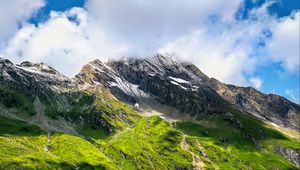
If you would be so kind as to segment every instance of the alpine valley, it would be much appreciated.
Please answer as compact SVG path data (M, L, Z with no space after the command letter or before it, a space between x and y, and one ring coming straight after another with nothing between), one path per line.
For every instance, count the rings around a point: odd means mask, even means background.
M167 54L159 54L146 58L124 58L103 63L99 60L88 62L74 78L65 77L53 68L42 63L38 64L26 61L20 64L15 64L5 59L0 59L0 169L159 169L213 169L217 170L242 169L299 169L300 146L299 142L300 136L300 105L294 103L283 97L273 94L264 94L251 87L239 87L223 83L202 73L195 65L181 61L174 56Z

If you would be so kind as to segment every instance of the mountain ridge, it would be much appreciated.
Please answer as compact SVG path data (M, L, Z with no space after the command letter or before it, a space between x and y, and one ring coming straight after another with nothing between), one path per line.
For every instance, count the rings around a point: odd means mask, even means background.
M199 84L201 84L201 82L212 88L215 92L227 101L231 103L241 110L248 112L257 117L265 121L269 121L278 125L292 128L299 131L299 127L300 121L299 117L300 111L300 106L297 104L292 102L281 96L274 94L266 94L262 93L255 89L250 87L241 87L232 85L228 85L220 82L213 78L209 78L204 74L194 65L190 63L182 62L178 62L170 57L166 60L159 60L163 57L166 59L163 55L158 54L153 57L148 58L144 59L136 59L132 58L125 62L124 59L110 63L111 66L115 65L119 63L127 63L131 61L131 65L138 64L135 62L144 60L145 64L140 67L146 67L144 69L150 69L147 65L152 62L148 60L154 60L156 64L167 65L169 64L169 66L173 64L177 67L179 65L186 69L190 69L189 71L200 78L200 82L197 78ZM185 76L182 72L176 77L183 78L188 78L188 80L194 76ZM161 74L165 70L158 70L162 67L156 69L161 73L154 72L152 67L152 73L149 74ZM132 81L132 75L127 76L128 80L138 84L140 82ZM125 72L123 67L120 73L123 77L126 77ZM224 89L221 88L225 88L228 93L227 94L223 93ZM252 92L257 98L254 97L250 98L250 97ZM127 72L130 74L134 74L132 70ZM245 98L249 98L250 101L245 100ZM230 92L232 96L228 97ZM137 80L141 79L140 76Z
M135 104L135 99L127 95L124 91L111 86L111 85L106 82L114 82L116 78L119 81L128 81L133 84L140 84L139 80L143 78L141 74L134 81L132 77L125 74L135 74L142 72L151 76L154 74L164 78L164 74L168 74L171 79L176 77L170 76L174 70L171 70L171 74L166 72L171 69L179 69L180 74L175 76L180 79L184 78L188 80L193 78L193 81L197 81L195 87L199 84L205 84L211 88L221 97L235 106L240 110L248 112L253 115L262 120L279 126L291 128L300 131L300 127L298 126L300 123L300 105L296 104L281 96L274 94L265 94L251 87L241 87L229 84L222 83L214 78L210 78L203 73L198 67L190 63L178 60L178 56L173 56L169 54L158 54L151 57L145 58L129 58L124 57L118 60L111 60L106 63L102 62L98 59L90 62L83 67L80 73L71 78L65 76L53 68L42 63L38 64L29 62L23 62L16 66L25 71L44 74L52 75L57 78L67 81L74 81L80 84L88 83L91 84L99 83L109 89L114 93L121 98L125 97L124 101L128 100L131 104ZM117 65L121 63L127 65L130 63L131 65L140 64L141 69L135 72L131 70L126 72L129 67L120 69ZM99 75L98 82L93 80L92 74L98 71ZM2 59L0 61L15 65L8 60ZM181 87L189 83L181 83L177 84ZM187 72L180 72L183 68L189 71ZM169 82L176 84L177 83L174 79ZM250 96L255 94L257 98ZM144 93L144 89L139 93ZM165 67L167 68L165 70L161 69ZM267 100L267 104L263 102ZM170 68L173 66L177 68ZM143 62L141 64L137 62ZM195 76L200 78L194 78ZM124 80L124 77L128 78ZM273 102L277 104L272 104Z
M98 60L91 61L84 66L79 74L72 78L65 77L54 69L43 64L36 64L27 62L16 65L8 60L0 59L0 126L0 168L9 169L164 169L256 169L258 164L262 169L299 169L299 158L300 150L299 143L294 139L281 133L265 121L239 107L234 102L218 91L217 87L211 84L211 80L194 65L179 61L169 56L157 55L149 58L122 59L105 63Z

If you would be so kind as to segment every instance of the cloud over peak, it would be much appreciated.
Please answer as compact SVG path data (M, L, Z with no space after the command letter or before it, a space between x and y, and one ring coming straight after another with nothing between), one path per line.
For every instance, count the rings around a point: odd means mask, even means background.
M268 63L281 63L286 72L296 72L299 67L299 41L295 37L299 36L299 11L295 11L292 15L280 19L269 14L267 8L273 3L268 1L260 7L251 9L248 19L237 19L237 13L244 2L240 0L227 1L211 0L213 1L193 0L188 2L168 0L163 2L158 0L148 1L144 0L134 1L126 0L122 1L110 0L88 0L83 8L76 7L63 12L52 11L48 20L37 25L24 22L21 29L15 31L14 35L1 50L0 54L17 62L28 60L35 62L44 62L53 66L66 75L73 76L78 72L83 64L96 58L103 60L113 57L132 56L148 56L160 52L174 53L182 59L194 63L207 75L228 83L246 86L250 85L260 89L263 80L256 73L259 67ZM44 5L42 0L34 0L37 4L33 5L26 14L27 18L34 13L33 11ZM25 20L21 18L14 21ZM0 39L5 36L0 35Z

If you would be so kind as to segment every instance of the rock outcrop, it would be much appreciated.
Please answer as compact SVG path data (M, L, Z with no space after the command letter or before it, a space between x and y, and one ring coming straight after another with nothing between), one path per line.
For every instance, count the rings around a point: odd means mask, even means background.
M212 88L221 96L228 101L233 104L239 109L246 112L250 113L260 119L264 121L275 123L277 125L294 129L300 132L300 106L290 101L283 97L273 94L264 94L253 88L249 87L240 87L232 85L229 85L222 83L215 79L210 79L210 83Z

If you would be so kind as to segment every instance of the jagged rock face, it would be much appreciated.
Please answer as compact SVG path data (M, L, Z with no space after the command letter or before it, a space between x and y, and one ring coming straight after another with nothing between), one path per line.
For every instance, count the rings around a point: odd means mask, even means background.
M84 66L80 74L75 77L81 82L86 82L90 84L100 84L110 89L114 96L128 103L135 104L152 98L164 105L170 106L176 108L181 112L190 114L192 116L196 116L200 114L204 114L225 113L224 105L228 104L225 100L220 97L195 74L186 68L194 69L187 64L179 62L170 56L157 55L151 58L145 59L136 59L126 58L121 60L108 62L106 65L98 60L91 62Z
M278 125L287 127L292 128L300 132L300 126L299 128L300 120L300 106L294 103L289 101L283 97L277 95L271 94L264 94L254 89L255 88L247 87L247 88L224 84L214 79L211 79L210 82L212 88L214 88L217 93L225 99L233 104L239 108L240 110L248 112L263 120L275 123Z
M256 167L255 163L261 163L262 158L255 162L251 162L257 155L268 156L280 167L295 167L284 161L283 157L299 167L299 148L294 146L294 142L274 130L267 128L259 121L233 108L231 102L241 109L246 108L253 112L253 106L275 103L275 106L287 101L278 96L270 96L257 100L262 94L250 88L242 88L221 84L212 84L213 80L204 75L195 65L178 61L170 56L157 55L151 58L143 59L126 59L104 63L98 60L88 63L75 78L69 78L62 75L54 69L44 64L38 64L27 62L16 65L7 60L0 59L0 116L24 121L32 125L37 125L44 131L48 133L48 140L44 148L45 152L53 155L73 149L65 155L77 153L89 160L95 156L102 162L104 157L116 163L116 167L121 168L125 164L134 169L147 169L155 167L159 169L182 169L203 168L202 157L209 166L219 170L219 164L239 169ZM4 141L13 141L14 145L2 145L7 148L12 146L23 150L20 157L13 152L7 160L14 168L19 168L17 163L11 162L11 158L19 158L27 168L28 163L38 162L36 168L42 164L54 165L51 160L34 158L40 154L34 150L41 150L43 137L22 139L13 135L3 135ZM154 99L173 112L175 110L190 118L201 116L202 120L193 119L192 122L182 122L190 119L175 119L179 122L168 123L157 117L144 117L136 113L137 110L144 114L141 103L145 99ZM269 107L270 113L285 113L290 107L288 101L284 107ZM59 139L56 134L51 136L52 132L60 132L73 134L82 138L75 141L64 135ZM22 160L24 147L26 150L27 140L34 155L29 154L30 158ZM135 109L115 99L117 98L135 105ZM64 165L70 161L73 166L73 160L79 157L72 157L67 160L62 159ZM182 162L193 161L191 165L177 165L177 161ZM103 132L112 133L104 139L101 138ZM250 159L242 159L238 158L242 152L246 152L241 157L250 157ZM68 144L57 147L55 146L61 142ZM25 115L29 111L34 111L34 115ZM38 139L36 145L29 140ZM82 167L75 164L72 168L77 169ZM3 151L4 155L14 148ZM55 162L64 156L55 157ZM21 126L24 132L30 130ZM274 166L260 166L269 169ZM93 148L98 152L89 152ZM129 162L120 161L120 157ZM85 163L84 158L78 163ZM83 169L91 166L82 166ZM95 154L100 152L103 156ZM294 105L297 111L298 105ZM66 146L72 143L72 147ZM204 139L205 143L199 142ZM259 106L254 108L260 110ZM121 132L114 134L117 130ZM164 167L165 163L170 164ZM85 142L80 141L85 138ZM86 147L91 145L96 147ZM204 151L208 149L209 153ZM134 147L126 147L130 145Z
M287 159L292 162L299 168L300 168L300 150L295 150L287 148L283 148L279 146L276 149L275 147L276 152L277 152L281 155L285 157Z
M24 62L19 65L15 65L8 60L0 59L0 81L2 86L10 89L13 91L18 91L23 93L29 98L31 102L35 101L36 97L43 98L51 102L56 102L67 107L68 103L66 97L69 93L77 91L77 86L73 80L64 76L54 69L44 64L36 64L28 62Z
M73 80L64 76L54 69L44 64L36 64L28 62L24 62L19 65L15 65L7 60L0 59L0 107L6 107L2 109L18 108L23 114L19 114L9 110L9 114L4 116L11 116L15 115L16 118L36 124L41 125L42 129L49 131L56 129L55 126L60 126L57 124L64 123L59 121L49 119L46 115L51 115L54 117L58 118L60 111L66 112L70 109L72 92L73 93L77 92L77 86ZM31 113L29 117L24 115L27 112ZM64 129L68 132L72 132L71 131Z
M299 131L300 116L300 106L291 102L284 98L276 95L266 95L252 88L246 88L229 85L224 84L212 78L208 77L199 70L195 65L177 60L175 57L168 55L156 55L149 58L126 58L119 60L109 62L105 64L97 60L86 65L80 74L81 80L90 77L88 82L99 83L110 89L114 95L118 98L133 104L139 101L138 98L143 97L152 97L156 100L162 103L176 108L182 112L188 113L192 115L203 113L224 112L223 107L227 105L226 100L242 111L246 111L264 121L275 123L278 125L295 129Z
M77 81L80 85L81 84L87 83L91 85L100 85L105 87L106 88L110 89L110 90L114 96L127 102L131 103L131 104L136 102L136 100L132 95L132 84L128 83L125 79L113 70L110 67L103 63L99 60L95 60L95 61L90 62L82 68L81 72L77 75L76 76Z
M177 108L180 112L187 113L193 116L201 114L209 114L225 112L224 105L226 105L226 101L216 94L210 87L206 85L198 74L201 72L194 72L187 69L194 69L185 63L181 63L170 56L156 55L151 58L143 59L125 59L118 61L112 61L107 64L127 81L132 84L137 85L138 89L151 96L163 104Z
M38 126L42 129L49 132L54 131L58 131L66 133L76 134L77 133L74 129L77 123L81 122L94 128L102 127L104 124L108 131L112 131L109 124L105 123L98 110L94 108L93 103L97 98L84 92L85 88L78 84L76 79L66 77L51 67L41 63L41 64L26 62L16 65L8 60L0 59L0 115L29 122ZM71 110L76 106L77 110ZM75 115L75 111L77 111L78 115ZM18 111L14 111L17 107ZM102 114L109 114L104 112Z
M36 97L51 96L50 103L58 103L62 110L68 110L71 102L69 94L74 93L78 93L87 87L100 86L111 91L115 97L133 105L145 99L149 98L154 99L164 105L167 105L177 109L181 112L194 116L202 114L226 113L228 107L232 107L229 102L239 109L250 113L262 120L272 122L277 124L295 129L299 131L300 116L300 106L291 102L284 98L276 95L266 95L252 88L246 88L223 84L215 79L211 79L201 72L195 65L179 61L175 57L168 55L156 55L149 58L126 58L106 63L96 60L85 65L80 73L74 78L67 78L52 68L44 64L36 64L28 62L24 62L19 65L15 65L8 60L0 59L0 81L2 86L8 86L13 90L18 90L23 92L29 97L31 102L35 101ZM15 100L0 90L0 98L10 101Z
M55 75L62 77L64 76L62 75L57 71L53 68L42 63L38 64L39 63L33 63L26 61L24 62L22 62L19 66L25 69L26 68L31 70L32 71L43 73Z
M64 76L52 68L43 64L35 64L28 62L24 62L19 65L15 65L8 60L0 59L0 80L4 85L7 84L12 85L17 88L24 91L35 94L39 91L55 91L59 93L67 91L67 92L73 90L76 86L73 80Z

